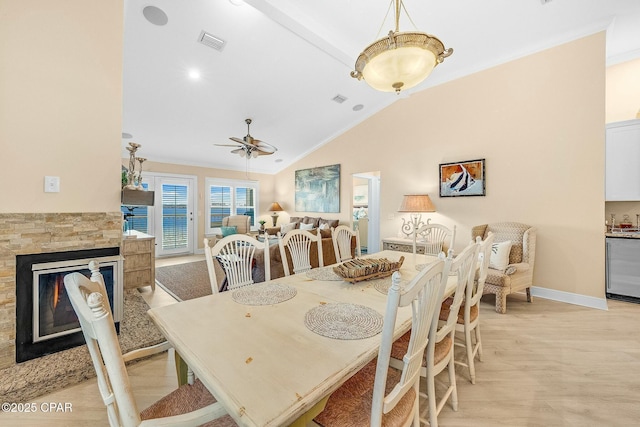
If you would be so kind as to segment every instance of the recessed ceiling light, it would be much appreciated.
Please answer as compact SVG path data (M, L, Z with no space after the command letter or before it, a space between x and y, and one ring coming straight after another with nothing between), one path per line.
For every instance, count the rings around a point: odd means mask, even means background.
M122 132L122 139L129 139L133 138L131 134L130 133Z
M278 163L282 162L284 160L280 158L278 159L276 159L275 162Z
M191 69L190 71L189 69L188 75L190 78L196 80L200 78L201 76L199 71L195 69Z
M243 4L244 3L243 0L229 0L230 3L236 6L239 6Z
M143 10L143 14L147 21L155 25L162 26L166 25L168 21L168 18L165 12L159 8L155 6L146 6Z
M364 108L363 104L358 104L356 105L352 108L354 112L355 111L359 111L363 109Z

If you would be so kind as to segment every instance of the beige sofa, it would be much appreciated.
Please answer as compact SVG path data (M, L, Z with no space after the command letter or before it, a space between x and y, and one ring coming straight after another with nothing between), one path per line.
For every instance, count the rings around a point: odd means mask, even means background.
M336 228L339 224L339 220L330 219L326 219L319 217L312 217L307 216L303 217L290 217L290 223L296 223L295 229L299 229L301 224L313 224L313 229L317 229L325 223L328 231L332 227ZM281 225L276 227L269 227L265 228L265 232L270 235L276 235L281 229Z
M536 228L528 225L514 222L503 222L479 225L472 228L472 240L479 236L484 240L489 232L493 232L495 236L494 244L510 240L512 245L509 257L509 264L504 272L489 267L483 294L496 294L495 310L499 313L506 313L506 296L525 289L528 302L532 302L530 290L533 280L536 244Z

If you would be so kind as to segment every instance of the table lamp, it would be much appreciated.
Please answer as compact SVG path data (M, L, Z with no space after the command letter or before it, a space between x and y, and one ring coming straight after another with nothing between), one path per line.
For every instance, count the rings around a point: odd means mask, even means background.
M273 202L269 208L268 210L273 212L271 216L272 218L274 228L275 227L277 222L278 214L275 212L282 211L283 211L282 207L280 206L278 202Z
M412 234L413 236L413 253L416 253L417 230L422 226L426 224L421 220L421 212L436 212L435 208L429 196L425 194L422 195L404 195L403 201L397 212L406 212L410 213L410 221L407 221L403 218L402 232L407 235ZM427 225L431 219L427 219L426 223Z

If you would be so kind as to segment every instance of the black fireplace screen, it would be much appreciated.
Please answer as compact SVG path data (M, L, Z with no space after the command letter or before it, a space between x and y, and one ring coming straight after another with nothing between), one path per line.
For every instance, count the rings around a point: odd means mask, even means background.
M38 315L34 322L34 329L33 340L36 342L71 333L80 330L80 324L66 292L64 285L64 276L72 272L79 272L87 277L91 275L90 270L71 267L58 271L34 271L34 283L37 283L37 294L33 293L36 298L33 306L39 309L33 313ZM113 293L114 264L100 267L106 286L110 307L114 306Z

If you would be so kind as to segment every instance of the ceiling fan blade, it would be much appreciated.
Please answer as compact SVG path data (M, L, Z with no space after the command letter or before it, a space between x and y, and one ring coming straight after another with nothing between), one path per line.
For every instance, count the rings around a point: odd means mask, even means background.
M234 150L231 150L231 153L238 154L239 154L239 153L244 151L244 148L238 148Z
M245 146L249 146L252 144L249 144L245 141L242 139L235 137L230 137L231 140L239 143Z
M276 152L277 148L274 146L263 141L259 141L261 142L256 146L258 150L267 154L272 154Z
M240 147L236 144L213 144L217 146L230 147Z

